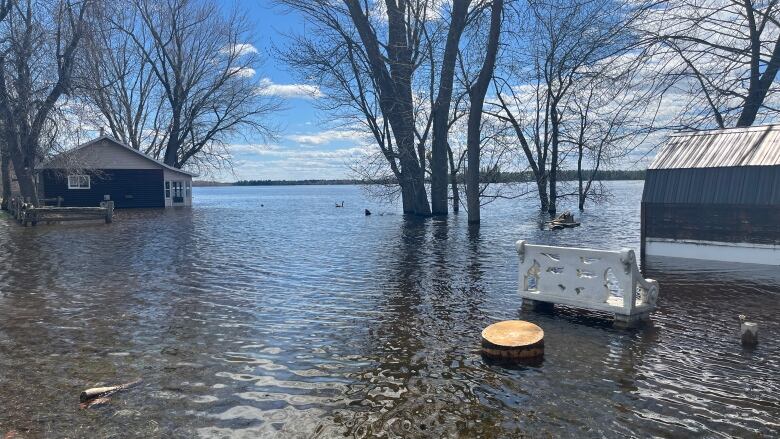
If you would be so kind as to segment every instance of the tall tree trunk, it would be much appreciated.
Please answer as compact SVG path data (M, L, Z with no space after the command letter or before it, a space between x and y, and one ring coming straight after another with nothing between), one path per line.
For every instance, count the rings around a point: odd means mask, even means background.
M469 223L480 223L480 177L481 122L485 96L494 71L498 48L503 7L503 0L494 0L491 6L491 18L485 58L477 79L468 91L471 102L467 125L467 160L468 166L466 172L466 189Z
M480 183L479 179L480 153L480 134L479 132L481 115L476 117L476 121L472 122L471 114L475 111L473 106L469 116L467 140L468 144L467 153L467 166L465 174L466 191L468 218L468 223L476 223L480 222Z
M165 150L163 161L167 166L177 167L178 161L178 155L180 144L178 139L179 133L179 123L175 120L174 120L171 127L167 144Z
M780 38L778 38L773 50L771 58L762 74L752 74L748 93L741 113L736 126L741 127L751 126L754 122L760 109L763 104L780 68ZM759 71L760 58L752 61L757 65L754 70ZM760 42L754 42L753 45L757 44L760 51ZM753 57L760 57L759 53Z
M424 171L421 167L418 159L414 140L413 121L409 120L400 113L390 117L390 121L393 126L399 153L399 159L401 170L402 197L410 198L402 204L412 210L405 210L405 213L410 213L421 216L427 216L431 214L430 206L428 202ZM395 112L404 113L396 107ZM411 105L408 110L411 115ZM411 90L409 102L411 101Z
M26 163L20 152L14 151L11 156L12 164L13 162L14 171L22 198L26 201L28 200L35 206L39 206L39 200L34 175L34 168Z
M548 211L551 214L555 214L557 209L557 175L559 155L559 126L560 122L557 110L557 102L554 101L551 105L551 160L549 178L549 183L550 189Z
M2 174L2 182L0 183L2 186L2 204L0 204L0 209L4 210L8 210L8 205L11 195L10 159L8 154L4 148L0 156L0 174Z
M547 190L547 175L541 175L536 180L537 184L538 194L540 201L540 209L545 212L549 206L549 200Z
M457 58L460 39L465 26L466 17L470 0L453 0L451 18L442 63L439 88L433 111L431 174L431 206L433 215L444 215L448 214L447 201L447 148L449 125L449 115L452 97L455 66Z
M448 142L447 147L447 151L449 160L450 170L450 181L452 193L452 209L455 214L459 212L460 201L457 178L457 169L454 162L454 156L451 148Z
M387 57L382 52L374 32L359 0L345 0L353 23L364 45L372 78L376 83L380 92L380 106L390 125L397 145L402 177L400 181L405 212L423 216L431 215L425 184L425 173L416 151L414 132L414 107L412 89L412 77L415 67L412 59L413 51L409 45L405 15L407 6L404 2L396 3L387 2L388 32Z
M578 146L577 177L578 175L578 206L580 211L583 211L585 202L586 195L584 191L583 182L582 159L583 161L583 146L581 142Z
M410 186L402 174L398 181L401 191L402 209L404 214L414 214L415 210L413 201L414 197L411 185Z

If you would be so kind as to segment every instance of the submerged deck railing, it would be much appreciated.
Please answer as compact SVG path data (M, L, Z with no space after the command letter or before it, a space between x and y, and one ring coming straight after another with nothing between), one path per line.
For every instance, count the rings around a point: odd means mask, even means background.
M560 304L613 313L617 321L624 323L633 323L644 318L655 309L655 305L658 294L658 283L650 279L644 279L638 269L634 251L629 249L610 251L579 248L559 247L529 244L521 240L516 243L519 260L519 291L525 305L537 306L537 302L543 303Z
M58 206L46 206L36 207L28 201L24 201L21 197L12 197L9 201L8 208L11 215L21 224L25 226L30 225L34 226L41 222L81 221L90 220L103 220L107 223L111 223L113 219L114 206L114 202L109 200L100 203L100 207L59 207L63 199L56 199Z

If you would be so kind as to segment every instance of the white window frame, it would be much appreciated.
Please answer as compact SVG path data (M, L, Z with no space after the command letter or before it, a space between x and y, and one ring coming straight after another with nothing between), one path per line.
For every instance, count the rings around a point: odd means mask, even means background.
M91 189L91 179L89 175L80 175L68 175L68 190L87 190ZM86 185L82 184L86 181Z
M169 181L165 181L164 186L164 194L166 199L170 199L171 197L171 182Z
M184 186L183 182L179 181L173 181L172 184L172 194L174 198L184 198Z
M190 198L191 196L191 181L185 181L185 194L186 198Z

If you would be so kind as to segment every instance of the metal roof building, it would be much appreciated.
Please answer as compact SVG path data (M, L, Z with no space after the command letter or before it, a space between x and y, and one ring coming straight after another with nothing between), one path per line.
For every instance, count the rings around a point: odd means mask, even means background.
M740 259L739 262L747 262L744 249L769 248L770 252L764 251L758 259L774 261L780 266L780 124L676 134L671 136L648 168L642 202L642 235L643 253L651 255L694 257L696 255L709 256L704 259Z

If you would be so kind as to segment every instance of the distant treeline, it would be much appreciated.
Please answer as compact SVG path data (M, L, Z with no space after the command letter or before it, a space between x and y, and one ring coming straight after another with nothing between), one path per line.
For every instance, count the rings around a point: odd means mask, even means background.
M483 173L483 178L480 179L484 182L499 183L531 182L535 180L532 172L528 171L526 172L511 172ZM645 176L645 170L598 170L593 180L607 181L612 180L644 180ZM578 176L576 170L557 170L557 181L578 181ZM593 171L589 170L583 170L583 178L587 180Z
M393 182L388 180L382 181L370 181L355 179L308 179L306 180L242 180L232 183L202 182L195 182L195 186L211 186L222 185L245 186L275 186L298 185L353 185L376 184L392 184ZM486 173L482 181L494 183L504 183L533 182L533 176L532 172L501 172L497 173ZM645 176L645 170L605 170L598 171L595 180L643 180ZM573 170L559 170L558 175L558 181L577 181L577 172ZM585 176L589 176L592 171L583 171Z
M241 180L234 183L231 185L238 186L275 186L298 185L357 185L371 183L356 179L310 179L306 180Z

